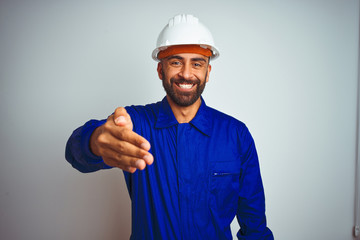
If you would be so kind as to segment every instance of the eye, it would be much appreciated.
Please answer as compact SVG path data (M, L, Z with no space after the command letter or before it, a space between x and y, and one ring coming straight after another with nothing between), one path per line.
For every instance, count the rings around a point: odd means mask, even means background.
M181 64L181 62L179 61L172 61L171 60L170 65L175 66L180 66Z
M196 68L201 68L202 66L202 64L198 62L194 62L196 63L193 63L193 66Z

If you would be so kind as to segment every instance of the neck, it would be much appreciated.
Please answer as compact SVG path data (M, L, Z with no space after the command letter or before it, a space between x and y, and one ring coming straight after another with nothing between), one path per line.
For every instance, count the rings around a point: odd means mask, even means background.
M193 104L189 106L183 107L185 106L180 106L173 102L169 96L167 96L167 99L174 115L178 122L181 123L189 123L195 116L201 104L201 98L200 98Z

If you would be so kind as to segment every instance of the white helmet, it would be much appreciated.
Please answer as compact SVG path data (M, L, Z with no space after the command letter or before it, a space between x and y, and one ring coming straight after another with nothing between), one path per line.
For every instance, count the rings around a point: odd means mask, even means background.
M219 55L219 51L215 46L213 38L210 32L203 24L198 21L200 20L192 15L186 14L182 14L174 17L169 20L169 22L160 33L157 42L156 47L152 53L152 58L157 61L159 61L158 57L158 53L163 50L170 46L181 45L200 45L201 47L210 49L212 53L211 59L216 59Z

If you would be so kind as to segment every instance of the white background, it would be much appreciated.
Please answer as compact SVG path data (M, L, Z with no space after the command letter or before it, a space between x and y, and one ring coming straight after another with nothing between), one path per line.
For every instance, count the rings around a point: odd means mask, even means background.
M1 0L0 6L0 239L9 240L69 240L128 239L130 234L130 203L121 171L116 169L87 174L78 173L64 158L65 144L73 130L92 118L98 119L105 118L118 106L155 102L162 99L164 92L156 74L156 63L150 58L158 34L170 18L179 13L193 13L211 30L222 56L212 63L213 69L204 96L207 104L233 116L246 123L255 139L259 155L266 196L268 224L277 240L329 239L334 240L351 240L354 221L355 161L359 26L359 2L355 0L313 0L211 1L207 0L189 1L80 1ZM239 227L234 223L232 227L235 233Z

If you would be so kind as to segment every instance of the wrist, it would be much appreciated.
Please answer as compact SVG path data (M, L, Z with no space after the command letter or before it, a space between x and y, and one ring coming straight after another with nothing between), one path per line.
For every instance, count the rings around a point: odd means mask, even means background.
M93 132L90 137L89 146L90 150L94 155L99 156L100 156L99 148L98 145L97 141L99 136L100 135L102 126L98 126Z

